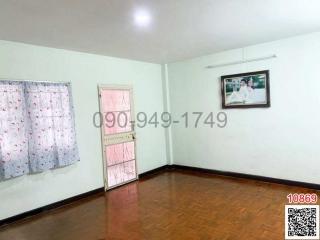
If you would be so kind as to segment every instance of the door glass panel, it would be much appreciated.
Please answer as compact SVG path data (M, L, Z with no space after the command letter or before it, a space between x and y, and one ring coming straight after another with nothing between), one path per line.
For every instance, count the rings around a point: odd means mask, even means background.
M130 90L116 90L102 89L101 92L102 110L104 121L105 130L105 134L114 134L133 131L132 130L131 117Z
M121 164L117 164L119 165L113 165L115 166L108 167L107 175L108 179L108 187L112 187L122 183L125 182L124 179L123 169L123 165Z
M131 118L131 114L130 109L129 111L125 111L117 112L116 111L108 112L103 113L104 119L104 124L105 134L114 134L133 131L132 130Z
M128 161L123 164L124 171L123 172L123 177L125 181L128 181L134 179L136 176L136 170L135 161Z
M136 178L135 158L134 143L132 140L131 142L127 142L106 146L106 155L108 179L108 183L109 187L120 184L120 183L129 181Z
M133 141L130 142L125 142L123 143L106 146L107 166L110 166L121 163L131 160L135 160L134 143Z
M103 118L104 127L102 131L104 144L103 148L105 157L104 164L106 183L106 188L111 188L133 180L137 178L135 150L135 145L133 128L131 116L131 95L132 93L130 89L114 89L100 88L100 110L103 114Z
M108 167L108 172L107 170L108 176L108 183L109 187L112 187L122 183L125 182L132 180L136 178L136 171L135 160L131 160L131 161L126 162L111 166Z

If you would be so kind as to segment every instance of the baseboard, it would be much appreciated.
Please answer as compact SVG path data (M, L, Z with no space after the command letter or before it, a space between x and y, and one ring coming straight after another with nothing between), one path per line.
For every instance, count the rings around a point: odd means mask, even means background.
M248 179L266 182L279 184L293 186L301 187L316 190L320 190L320 184L309 183L305 182L296 181L283 179L269 177L257 175L246 174L242 173L232 172L217 170L208 169L195 167L181 165L177 165L173 164L175 165L171 165L171 169L174 169L187 170L199 172L212 174L231 177Z
M155 169L153 169L149 171L139 174L139 178L143 178L153 176L162 172L165 171L172 169L172 165L165 165L160 167L159 167Z
M100 188L69 198L42 207L20 214L1 220L0 221L0 227L19 221L47 211L55 209L74 202L84 198L104 192L104 188Z
M241 178L254 180L285 185L294 186L317 190L320 190L320 184L309 183L305 182L295 181L268 177L241 173L232 172L201 168L174 164L172 165L165 165L138 175L140 179L151 177L155 175L166 171L179 170L185 170L218 175L237 178ZM20 214L1 220L0 221L0 227L25 219L44 212L58 208L71 203L88 197L100 193L104 193L104 188L100 188L93 190L73 197L48 205Z
M57 202L48 205L29 211L1 220L0 221L0 227L28 218L39 214L47 211L55 209L74 202L84 198L86 198L99 193L103 193L104 192L104 188L102 187L73 197ZM170 165L165 165L158 168L139 174L140 179L151 176L169 169Z

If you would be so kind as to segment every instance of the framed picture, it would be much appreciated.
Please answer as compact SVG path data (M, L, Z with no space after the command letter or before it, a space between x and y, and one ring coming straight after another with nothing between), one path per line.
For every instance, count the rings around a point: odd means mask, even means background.
M265 70L263 71L249 72L245 73L230 75L226 75L221 77L222 103L222 108L251 108L270 107L270 100L269 77L269 70Z

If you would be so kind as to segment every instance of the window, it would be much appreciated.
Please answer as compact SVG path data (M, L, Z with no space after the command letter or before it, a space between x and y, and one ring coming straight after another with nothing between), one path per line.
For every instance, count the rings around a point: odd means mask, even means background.
M79 160L79 156L77 147L74 120L74 114L71 93L71 88L70 84L60 83L53 83L2 81L0 83L0 181L29 173L41 172L47 170L66 166L74 163Z

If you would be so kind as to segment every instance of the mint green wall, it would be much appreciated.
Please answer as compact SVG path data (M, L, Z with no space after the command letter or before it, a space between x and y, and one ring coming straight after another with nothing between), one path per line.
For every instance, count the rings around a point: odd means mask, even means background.
M228 115L228 126L222 129L216 127L212 129L202 126L195 128L184 128L182 124L174 124L171 129L155 128L151 126L137 130L137 156L139 173L170 163L273 177L315 183L319 183L319 159L320 151L316 144L320 137L318 127L320 120L320 96L317 91L320 87L319 75L320 63L320 32L301 36L232 50L166 65L161 69L160 65L43 47L0 41L0 78L58 81L72 81L76 120L77 136L81 160L78 164L68 167L39 174L25 176L0 183L0 197L1 201L0 220L5 218L101 187L103 183L100 130L93 127L92 116L98 109L97 84L132 84L134 89L135 112L144 111L150 116L154 112L171 111L177 121L184 112L202 111L206 113L221 111L220 76L228 74L269 69L271 90L271 109L230 109L225 111ZM207 70L204 66L240 60L246 58L255 58L277 53L278 58L265 61L229 66Z
M89 191L103 186L102 156L101 151L100 130L94 127L92 121L93 113L98 110L97 84L119 84L132 85L134 90L135 112L143 111L150 115L153 111L163 112L163 101L161 71L160 65L70 51L48 48L4 41L0 41L0 78L57 81L71 81L72 85L75 110L77 135L81 161L73 166L34 175L28 175L0 183L0 196L1 202L0 219L2 219ZM165 137L164 129L160 128L147 127L142 129L137 129L137 158L139 174L166 164Z
M270 69L271 108L264 108L247 109L230 109L224 110L228 116L228 126L222 129L215 127L211 129L202 124L197 128L184 128L182 124L175 124L172 129L172 135L173 163L184 165L250 174L315 183L320 183L320 163L319 159L320 151L318 144L320 137L319 125L320 121L320 78L319 74L320 64L320 33L305 35L228 51L170 64L168 68L171 111L178 116L186 112L201 111L218 113L221 109L220 77L224 75ZM219 64L241 60L243 56L248 59L266 56L276 54L278 58L268 60L209 69L204 67L208 65Z

